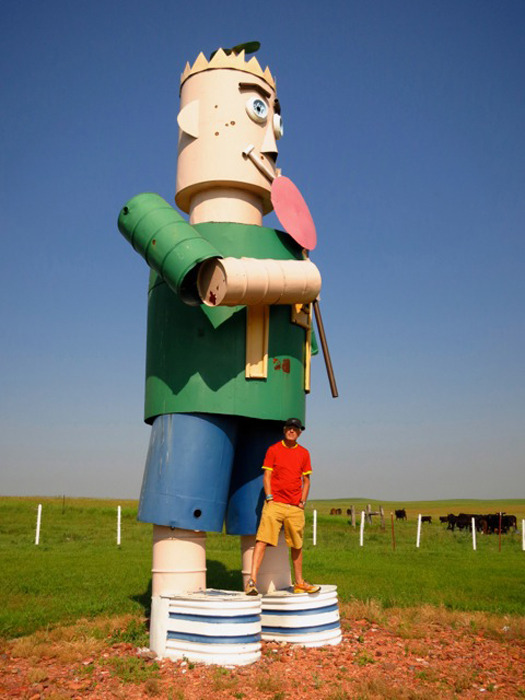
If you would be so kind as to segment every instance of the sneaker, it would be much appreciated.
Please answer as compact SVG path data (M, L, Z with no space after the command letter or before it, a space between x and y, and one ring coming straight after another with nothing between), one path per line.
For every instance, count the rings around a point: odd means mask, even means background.
M320 591L321 587L320 585L314 585L310 584L305 581L301 583L295 583L293 592L297 594L298 593L305 593L312 594L316 593Z
M254 596L258 595L258 591L254 580L250 578L247 583L244 591L246 595Z

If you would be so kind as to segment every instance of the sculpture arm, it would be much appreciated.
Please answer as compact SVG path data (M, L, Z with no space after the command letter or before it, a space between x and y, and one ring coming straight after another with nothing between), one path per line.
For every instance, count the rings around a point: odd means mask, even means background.
M118 229L148 264L185 303L195 305L202 303L212 307L223 306L308 303L317 298L321 285L321 278L317 268L310 260L282 260L227 257L223 259L215 247L173 209L162 197L153 193L143 193L129 200L121 210L118 221Z
M321 278L318 268L309 260L289 260L242 258L227 258L208 260L201 265L198 274L197 283L200 299L208 306L223 306L271 304L306 304L317 298L321 287Z
M220 257L219 252L171 206L159 195L152 193L144 193L131 198L121 210L118 221L119 230L141 256L145 259L149 266L159 274L169 287L186 303L195 305L201 303L197 290L196 283L198 265L206 260Z

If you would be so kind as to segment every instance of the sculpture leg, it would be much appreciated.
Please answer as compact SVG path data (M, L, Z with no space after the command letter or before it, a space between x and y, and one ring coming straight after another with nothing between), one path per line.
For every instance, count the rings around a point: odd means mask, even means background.
M152 585L152 596L164 594L206 589L206 533L154 525L153 530Z
M138 520L175 528L208 532L222 532L233 461L236 426L236 421L233 417L202 414L169 414L158 416L153 423L139 505Z
M284 537L284 532L281 531L277 547L267 546L264 558L257 577L257 589L263 594L289 587L292 584L289 557L289 550ZM255 542L255 535L251 536L241 536L241 543L243 586L245 586L250 576L253 553Z
M150 628L150 649L160 655L164 654L166 639L166 626L168 618L168 602L167 595L206 589L206 533L154 525L153 530L152 585L152 598Z

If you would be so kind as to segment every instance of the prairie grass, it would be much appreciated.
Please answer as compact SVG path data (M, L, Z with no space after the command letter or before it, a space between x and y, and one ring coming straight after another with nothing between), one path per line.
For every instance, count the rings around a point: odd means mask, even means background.
M408 640L423 640L431 636L434 628L448 628L469 633L478 633L490 638L500 640L525 640L525 615L501 615L480 611L465 611L449 610L443 606L435 606L427 604L415 607L383 608L379 601L356 601L349 603L340 603L341 617L351 620L365 620L371 625L379 625ZM419 655L424 656L423 650Z
M124 683L129 683L140 684L146 681L150 681L159 677L159 668L158 664L135 656L119 656L108 659L106 663L110 668L112 675L119 678Z
M78 662L95 655L108 643L113 643L118 640L118 636L121 629L131 625L140 629L141 634L145 634L145 625L143 620L128 615L112 618L102 618L96 621L79 620L75 625L60 626L37 631L32 634L14 640L11 647L11 653L17 657L35 659L55 659L60 662L71 663ZM146 635L140 640L148 640Z
M228 669L222 667L218 667L213 669L211 681L211 690L216 691L224 691L226 690L231 691L237 688L239 684L239 679Z
M269 674L266 669L258 672L253 682L253 686L258 690L265 693L273 693L274 695L282 692L280 689L283 684L280 675L276 673Z
M435 522L422 528L420 548L416 548L417 513L437 515L452 512L508 512L525 518L525 500L482 502L478 501L383 503L387 518L386 529L381 529L377 516L364 530L364 547L359 546L359 529L351 527L346 516L329 516L330 507L350 508L351 500L308 503L305 548L305 577L316 582L337 584L339 598L350 619L373 619L383 624L386 620L408 639L423 638L428 615L436 625L440 619L458 627L482 629L495 636L524 638L525 580L522 574L525 555L521 548L521 532L503 535L500 552L498 535L478 536L477 551L472 550L471 534L452 532ZM43 635L51 635L56 626L63 630L80 619L87 638L67 641L72 658L82 654L82 645L90 645L110 634L103 621L122 618L113 641L130 641L138 646L148 645L144 619L149 615L152 526L136 522L136 501L120 501L122 509L122 545L116 546L116 510L119 502L82 499L0 498L0 503L0 587L3 592L3 604L0 610L0 639L10 639L42 630ZM207 538L207 578L209 587L242 590L239 537L210 533ZM405 506L409 521L395 523L396 547L393 551L389 517L391 509ZM37 504L43 503L42 527L39 547L34 544ZM312 545L312 508L318 509L317 546ZM358 512L365 507L366 501L353 500ZM33 639L34 653L38 656L38 640Z

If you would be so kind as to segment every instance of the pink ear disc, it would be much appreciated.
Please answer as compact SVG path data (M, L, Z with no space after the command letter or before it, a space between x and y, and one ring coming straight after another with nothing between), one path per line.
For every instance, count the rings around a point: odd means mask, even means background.
M291 180L284 176L279 176L273 180L271 188L271 199L276 215L284 229L297 243L308 250L314 250L317 241L315 225L307 205L299 190Z

